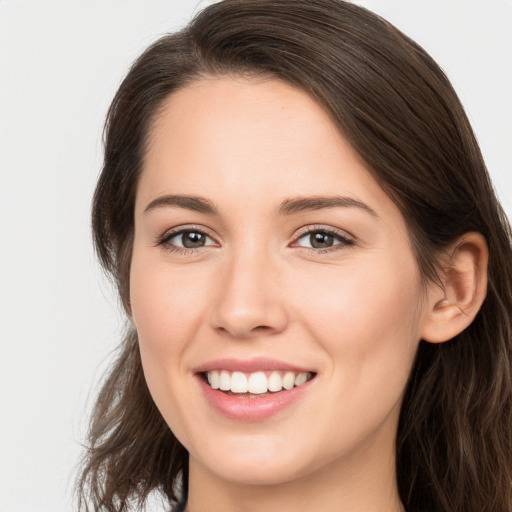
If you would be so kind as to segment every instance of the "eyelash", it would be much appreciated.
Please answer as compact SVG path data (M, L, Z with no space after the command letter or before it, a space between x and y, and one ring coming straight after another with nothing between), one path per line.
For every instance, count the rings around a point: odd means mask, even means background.
M191 255L205 248L204 246L196 248L188 248L176 246L168 243L171 239L182 234L189 233L195 233L203 235L208 238L216 242L213 237L212 237L202 229L200 227L190 226L186 226L188 227L180 228L168 232L158 239L156 245L164 247L164 249L170 252L182 255ZM208 247L212 246L205 246Z
M330 247L322 249L316 248L311 248L299 246L303 249L313 254L321 254L333 252L340 250L349 246L353 246L355 242L353 238L343 232L338 231L324 226L311 226L304 229L296 238L293 244L295 248L299 240L305 237L310 236L315 233L320 233L332 236L338 243Z
M355 243L354 239L341 232L321 226L311 226L304 230L295 238L292 247L299 247L306 251L317 255L337 251L349 246L353 246ZM209 235L202 228L191 226L184 227L168 232L156 240L156 245L164 247L167 251L178 254L187 255L191 255L207 247L212 247L211 245L194 248L186 248L173 245L168 243L172 238L187 233L195 233L203 235L216 243L215 239ZM320 233L331 236L339 242L332 246L324 249L316 248L311 248L295 245L298 241L307 236L311 236L314 233Z

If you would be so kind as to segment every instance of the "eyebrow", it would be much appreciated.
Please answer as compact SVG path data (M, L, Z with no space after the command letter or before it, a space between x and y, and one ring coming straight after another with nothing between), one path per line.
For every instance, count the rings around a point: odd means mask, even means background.
M308 196L306 197L291 198L284 200L278 207L276 212L280 215L291 215L300 212L339 207L348 208L358 208L378 218L378 214L370 206L359 200L351 197L341 196ZM218 210L212 202L202 197L183 195L166 195L157 198L150 202L145 208L144 213L163 207L178 207L205 214L215 215L219 214Z
M282 215L289 215L300 212L314 210L329 208L344 207L342 208L353 207L358 208L370 214L376 218L379 218L378 214L370 206L359 200L351 197L339 196L311 196L307 197L302 197L284 200L278 208L278 213Z
M165 195L157 198L149 203L145 208L144 213L162 207L179 207L201 213L214 215L218 214L217 208L209 200L200 197L183 195Z

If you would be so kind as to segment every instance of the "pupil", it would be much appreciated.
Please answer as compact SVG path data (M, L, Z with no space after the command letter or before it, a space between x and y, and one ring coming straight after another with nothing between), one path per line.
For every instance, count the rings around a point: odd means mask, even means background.
M333 240L333 236L326 233L318 232L310 235L310 241L313 248L327 248L332 246Z
M205 237L203 234L195 232L188 232L183 234L182 241L184 247L189 248L195 248L199 247L204 246L205 241Z

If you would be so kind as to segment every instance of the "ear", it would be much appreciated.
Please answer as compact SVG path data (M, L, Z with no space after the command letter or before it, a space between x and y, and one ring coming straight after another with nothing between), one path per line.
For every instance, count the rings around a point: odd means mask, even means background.
M445 254L446 260L441 277L442 286L431 282L428 293L428 308L422 327L421 338L432 343L440 343L449 340L461 332L472 323L486 297L487 284L488 248L484 237L479 233L471 232L465 234L449 247Z

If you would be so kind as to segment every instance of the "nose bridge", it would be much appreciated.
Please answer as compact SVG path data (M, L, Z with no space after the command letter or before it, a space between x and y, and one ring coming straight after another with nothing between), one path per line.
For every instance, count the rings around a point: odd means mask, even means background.
M235 338L246 338L256 334L281 332L285 327L288 320L282 299L282 292L279 288L279 272L276 259L271 253L267 244L255 244L254 240L228 252L221 264L222 268L219 273L218 288L212 312L212 325L215 329L228 333Z

